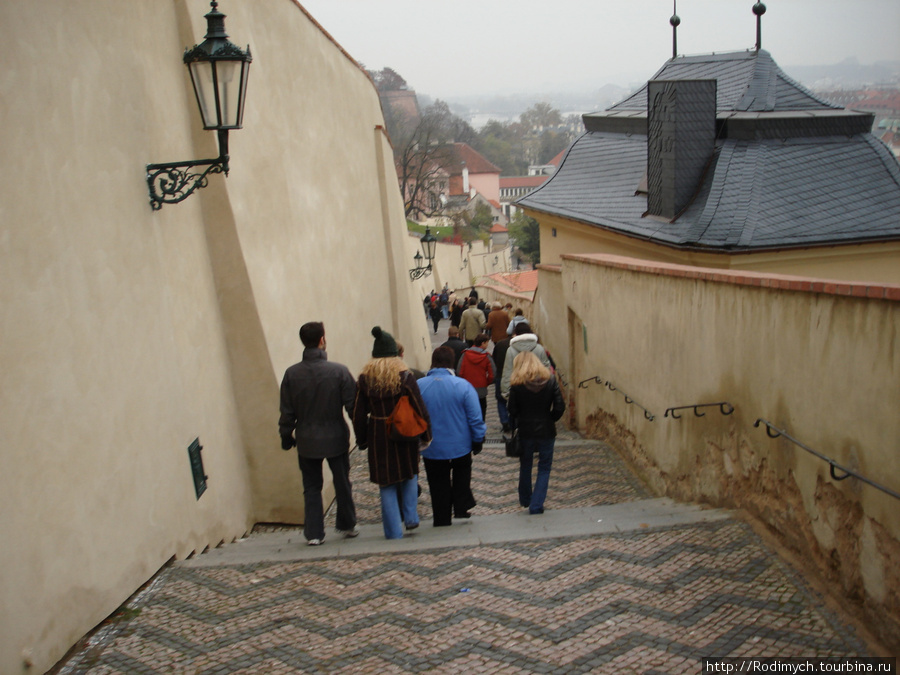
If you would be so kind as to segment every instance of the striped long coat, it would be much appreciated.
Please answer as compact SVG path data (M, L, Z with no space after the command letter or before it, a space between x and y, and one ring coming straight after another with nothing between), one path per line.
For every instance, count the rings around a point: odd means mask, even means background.
M427 409L423 401L414 375L407 370L401 372L401 390L393 395L372 392L369 383L363 374L359 377L353 416L354 431L359 448L367 448L370 480L382 487L410 479L419 472L419 439L409 442L398 442L388 439L387 420L402 395L408 395L413 408L429 423L424 441L428 444L431 440L431 426Z

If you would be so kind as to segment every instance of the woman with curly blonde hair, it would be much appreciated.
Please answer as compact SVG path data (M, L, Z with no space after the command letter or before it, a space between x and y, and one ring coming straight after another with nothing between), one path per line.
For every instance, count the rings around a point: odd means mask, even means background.
M416 412L430 424L421 438L426 443L431 442L431 426L427 411L414 376L399 356L397 344L390 334L377 326L371 330L375 339L371 359L363 369L359 377L353 416L354 430L359 448L368 450L370 480L379 486L383 527L386 539L402 538L404 522L408 531L419 526L417 508L418 492L419 438L408 441L395 441L389 437L387 421L401 397L406 395Z
M555 377L532 351L523 351L514 357L509 393L508 406L509 415L518 432L521 449L518 491L520 505L529 509L529 514L540 514L544 512L544 503L548 488L556 435L555 422L563 416L565 404ZM532 484L532 470L535 454L538 455L537 477Z

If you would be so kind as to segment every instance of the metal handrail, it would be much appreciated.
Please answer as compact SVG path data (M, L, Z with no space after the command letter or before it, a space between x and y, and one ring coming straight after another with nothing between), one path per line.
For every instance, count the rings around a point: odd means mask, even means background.
M577 384L578 388L587 388L586 383L593 382L601 385L605 384L604 380L599 376L595 376L582 381Z
M605 381L599 376L594 376L596 377L589 378L578 383L578 388L587 388L586 382L587 383L593 382L597 384L604 385L611 391L617 391L624 396L626 403L635 405L643 411L646 419L650 421L655 421L655 416L650 411L638 403L626 393L615 386L609 381Z
M758 427L763 423L766 427L766 432L769 437L774 439L783 436L803 449L829 464L831 477L837 481L841 481L852 476L877 489L895 498L900 499L900 494L886 487L881 485L858 473L848 468L841 466L834 460L810 448L793 437L785 431L775 426L770 422L761 418L754 423L754 427ZM841 476L837 475L836 470L843 472Z
M726 402L716 402L718 403L699 404L676 407L669 408L664 412L664 417L669 417L670 415L674 419L681 419L680 415L675 414L675 411L693 408L695 416L700 417L705 416L705 412L702 413L697 410L700 408L718 406L722 415L729 415L733 413L735 409L730 403Z
M647 409L635 401L626 393L615 386L608 380L605 385L612 391L617 391L624 396L626 403L635 405L643 410L645 418L652 422L655 420L655 416Z

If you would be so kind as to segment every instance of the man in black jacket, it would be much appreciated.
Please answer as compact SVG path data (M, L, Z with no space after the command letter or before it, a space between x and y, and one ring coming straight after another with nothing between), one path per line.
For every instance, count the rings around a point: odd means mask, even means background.
M342 409L352 414L356 392L356 382L345 365L327 361L324 325L320 322L309 322L302 326L299 333L304 349L302 361L287 368L282 381L279 426L283 450L289 450L296 444L303 481L305 509L304 535L309 545L318 546L325 540L323 505L321 493L323 485L322 460L327 460L332 473L337 505L336 527L339 533L346 537L355 537L360 533L356 527L356 516L350 479L349 443L350 433Z
M444 342L441 346L450 347L454 353L454 370L456 369L463 351L468 347L467 343L459 337L459 329L453 325L448 328L448 340Z

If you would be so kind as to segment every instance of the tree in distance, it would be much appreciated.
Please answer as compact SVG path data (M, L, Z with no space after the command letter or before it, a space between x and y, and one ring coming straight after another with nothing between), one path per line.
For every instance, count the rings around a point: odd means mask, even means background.
M538 221L526 215L523 210L518 209L515 213L508 227L510 239L514 241L516 246L524 256L531 260L535 264L540 263L540 231Z

